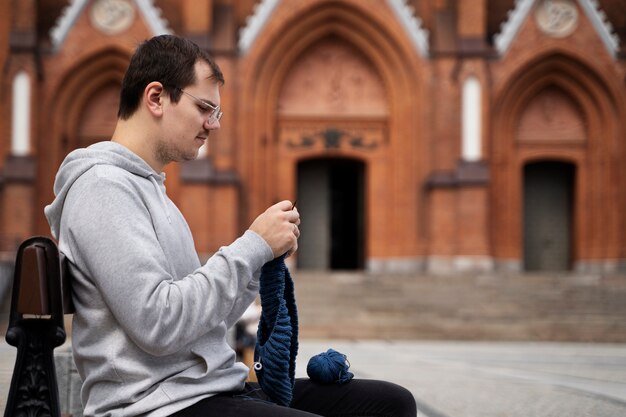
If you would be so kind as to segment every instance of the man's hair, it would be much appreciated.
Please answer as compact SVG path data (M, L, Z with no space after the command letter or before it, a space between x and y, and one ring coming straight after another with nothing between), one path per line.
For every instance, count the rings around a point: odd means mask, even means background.
M122 82L118 115L119 119L125 120L131 117L139 107L144 89L150 82L157 81L161 83L172 102L177 103L182 95L180 89L192 84L196 81L195 66L196 62L200 60L204 61L210 66L212 73L212 78L221 85L225 84L223 74L211 56L190 40L172 35L160 35L147 40L140 44L131 58L130 63Z

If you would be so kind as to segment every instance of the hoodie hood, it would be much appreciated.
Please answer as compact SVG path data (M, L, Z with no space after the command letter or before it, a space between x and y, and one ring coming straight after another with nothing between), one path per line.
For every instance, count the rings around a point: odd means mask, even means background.
M77 149L68 154L58 171L55 179L54 188L55 199L51 204L45 207L44 212L50 226L53 237L59 240L60 221L66 197L73 184L85 173L95 166L100 165L112 165L123 169L134 174L150 180L161 196L166 212L167 206L165 199L164 173L158 174L140 157L121 144L109 141L97 143L86 148Z

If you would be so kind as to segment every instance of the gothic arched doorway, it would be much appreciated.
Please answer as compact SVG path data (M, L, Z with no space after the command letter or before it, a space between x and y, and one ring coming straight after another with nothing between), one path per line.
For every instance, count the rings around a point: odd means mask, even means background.
M326 158L303 161L298 164L298 208L301 214L302 224L298 255L298 267L305 269L362 269L364 265L364 185L365 166L362 161L347 159Z
M575 175L575 166L569 163L547 161L525 164L523 172L523 203L524 269L528 271L555 271L571 269L572 263L573 211Z

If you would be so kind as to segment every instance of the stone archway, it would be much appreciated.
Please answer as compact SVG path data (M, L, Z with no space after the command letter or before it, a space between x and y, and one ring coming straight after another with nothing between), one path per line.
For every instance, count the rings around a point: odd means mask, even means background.
M364 173L373 153L380 151L384 137L388 137L387 128L388 106L384 88L379 75L368 59L346 41L335 36L329 36L318 41L299 57L286 77L279 96L277 114L280 146L277 150L277 167L297 164L296 192L302 217L302 242L298 257L298 267L320 269L364 269L364 192L372 184L366 184Z
M98 122L98 115L89 115L105 106L115 105L115 98L112 89L120 85L130 57L128 53L114 49L102 51L86 58L69 69L61 79L46 107L51 110L46 117L44 125L45 131L38 135L40 153L38 155L38 206L43 214L43 207L54 199L53 190L54 178L59 165L68 152L77 147L86 144L85 137L91 137L88 142L100 137L116 118L117 109L107 108L105 116ZM50 230L43 215L38 218L38 230L45 231ZM94 135L96 130L101 131Z
M588 269L609 259L619 258L620 238L615 232L621 223L620 213L624 203L621 198L613 204L606 204L612 193L608 184L615 184L610 178L619 178L623 182L614 152L624 152L624 147L619 145L618 139L621 128L618 115L624 111L598 72L578 60L563 54L554 54L537 58L511 76L501 95L494 103L493 132L490 151L492 169L491 202L491 233L494 255L500 267L522 269L524 240L523 201L524 166L529 162L544 160L568 161L577 167L575 184L573 184L572 218L573 236L571 253L573 268Z
M297 161L313 158L350 158L362 160L366 164L365 197L366 217L365 268L375 265L391 268L386 262L402 263L406 259L418 256L420 234L416 232L422 208L414 194L416 179L426 175L427 168L415 160L427 157L427 142L420 140L421 124L419 98L423 87L419 54L405 37L389 31L378 15L359 3L329 2L296 2L291 8L279 6L274 12L281 26L272 27L263 33L241 62L241 111L248 119L239 127L238 166L244 181L245 210L241 223L245 224L272 201L297 197ZM368 70L355 77L334 78L333 71L338 69L329 64L309 68L308 74L327 71L311 83L310 100L301 99L300 104L285 108L289 94L284 93L289 80L308 59L326 55L329 61L343 54L341 63L366 62L358 68ZM351 84L358 85L360 76L369 72L376 75L376 86L384 99L372 102L365 99L372 91L354 89L342 96L328 96L330 101L318 101L314 94L333 90L325 88L336 79L343 83L342 88ZM342 107L341 100L353 101L350 107ZM306 77L296 77L306 85ZM324 107L333 111L319 111ZM382 102L385 111L379 111Z

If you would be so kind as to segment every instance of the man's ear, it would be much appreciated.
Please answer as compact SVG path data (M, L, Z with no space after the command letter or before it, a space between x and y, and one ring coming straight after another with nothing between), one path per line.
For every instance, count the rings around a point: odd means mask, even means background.
M144 90L143 100L144 104L150 113L156 117L161 117L163 112L163 97L164 91L163 85L159 82L154 81L148 84Z

